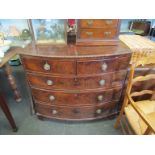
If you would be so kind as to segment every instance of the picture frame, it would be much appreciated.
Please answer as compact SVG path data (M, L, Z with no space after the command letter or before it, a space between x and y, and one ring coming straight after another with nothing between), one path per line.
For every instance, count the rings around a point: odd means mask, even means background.
M66 45L67 43L67 20L65 19L30 19L29 21L29 25L30 25L33 36L33 41L34 39L35 44L47 45L51 44L52 45Z

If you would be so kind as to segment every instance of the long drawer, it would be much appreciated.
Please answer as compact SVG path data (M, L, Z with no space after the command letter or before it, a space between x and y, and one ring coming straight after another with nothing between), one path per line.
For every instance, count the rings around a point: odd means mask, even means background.
M76 74L76 64L75 60L63 60L63 59L61 60L49 58L42 57L40 58L41 57L29 56L23 56L22 59L25 69L29 71L35 71L40 73L55 74L61 74L72 75Z
M94 76L76 77L69 77L53 76L49 76L41 74L27 73L27 77L31 86L40 88L45 89L68 89L72 90L81 89L90 89L105 88L109 88L118 86L122 86L124 82L126 76L126 72L128 71L118 71L120 72L106 73L99 75Z
M114 19L81 19L79 25L81 28L105 28L116 27L118 25L118 21L120 20Z
M84 39L111 39L116 37L117 33L117 29L115 28L98 29L91 28L91 29L86 28L84 29L80 29L79 36L79 38Z
M32 88L32 94L34 98L34 100L39 101L44 103L42 104L55 105L57 106L62 105L69 106L73 106L82 105L80 106L87 105L100 105L105 103L106 102L111 101L115 101L120 99L121 92L121 88L123 87L116 87L118 88L104 90L92 91L70 91L66 92L62 91L52 91L42 90L34 88Z
M109 102L103 105L93 106L85 106L81 107L81 106L74 107L56 106L52 106L44 105L36 103L35 106L35 110L37 114L37 115L41 115L48 118L58 119L73 120L80 120L93 119L106 117L112 114L117 104L117 102Z

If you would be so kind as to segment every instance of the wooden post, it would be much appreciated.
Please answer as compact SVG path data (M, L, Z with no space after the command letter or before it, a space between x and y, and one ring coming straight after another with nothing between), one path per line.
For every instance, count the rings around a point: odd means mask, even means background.
M17 130L17 128L14 120L11 113L5 100L3 96L1 94L0 96L0 106L2 109L2 110L7 118L10 124L13 129L14 132L18 131Z
M12 74L12 70L9 64L7 62L4 66L5 71L7 78L12 90L13 90L14 95L16 102L20 102L21 100L21 96L17 89L16 83L14 78Z

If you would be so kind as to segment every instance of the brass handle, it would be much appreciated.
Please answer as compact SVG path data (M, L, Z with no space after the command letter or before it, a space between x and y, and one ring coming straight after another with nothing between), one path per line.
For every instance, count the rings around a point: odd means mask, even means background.
M74 78L74 85L76 86L80 85L80 84L77 78Z
M104 35L107 36L111 35L111 32L104 32Z
M102 113L102 109L97 109L96 112L97 114L101 114Z
M97 97L98 101L102 101L103 99L103 95L100 95Z
M77 114L80 113L79 109L73 109L73 113Z
M59 111L55 110L50 111L53 113L51 114L55 114L54 115L58 113L58 112Z
M85 33L89 36L92 36L93 34L93 32L87 32Z
M103 63L101 67L102 71L106 71L108 67L106 63Z
M112 20L106 20L106 24L110 25L111 23L112 25Z
M43 67L45 71L46 70L47 71L51 69L51 66L46 62Z
M93 24L93 20L88 20L87 22L88 26L91 26Z
M47 85L49 86L53 85L53 81L51 80L47 80Z
M105 80L100 80L99 82L100 86L104 86L105 84Z
M56 98L52 95L50 95L49 98L50 101L54 101L55 99Z

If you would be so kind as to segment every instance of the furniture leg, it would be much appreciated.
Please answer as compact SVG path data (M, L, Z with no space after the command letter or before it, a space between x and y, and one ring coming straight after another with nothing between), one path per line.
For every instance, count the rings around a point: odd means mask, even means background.
M124 109L125 107L128 103L128 99L127 95L125 95L122 107L120 112L116 120L116 122L114 126L115 128L119 128L118 127L120 123L120 120L124 112ZM132 87L131 82L132 78L133 80L134 73L135 71L133 66L131 64L130 68L130 72L128 82L127 91L126 89L126 94L130 92L131 90L131 85Z
M12 74L12 71L10 66L7 62L7 64L5 64L4 69L5 67L5 72L7 77L12 90L13 90L14 95L16 102L20 102L21 100L21 96L18 90L17 91L17 86L14 78Z
M13 129L14 132L18 131L17 130L17 128L14 120L9 109L7 104L3 96L1 94L0 96L0 106L2 109L2 110L7 118L10 124Z

